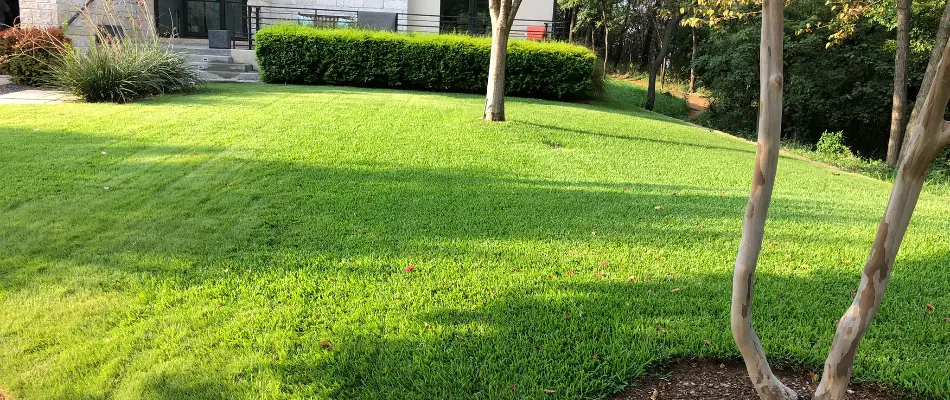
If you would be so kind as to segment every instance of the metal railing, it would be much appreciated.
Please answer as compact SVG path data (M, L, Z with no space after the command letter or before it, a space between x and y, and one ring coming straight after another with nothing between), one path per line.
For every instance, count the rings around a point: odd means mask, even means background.
M246 6L245 18L246 24L240 32L235 32L235 39L246 40L249 48L253 48L254 37L259 30L265 26L274 24L285 23L328 28L360 26L360 11L344 9L329 9L279 6ZM445 33L461 33L473 35L491 35L491 24L487 15L435 15L404 13L395 13L395 25L393 30L402 32ZM558 22L545 20L515 19L511 31L512 37L523 37L540 40L562 40L566 38L566 24L562 21Z

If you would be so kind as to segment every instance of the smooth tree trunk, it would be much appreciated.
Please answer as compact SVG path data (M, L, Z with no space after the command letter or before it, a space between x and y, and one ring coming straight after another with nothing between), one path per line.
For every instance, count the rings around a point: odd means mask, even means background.
M752 308L754 277L764 235L765 224L775 180L780 148L783 86L783 0L763 0L763 6L760 51L760 94L757 148L749 200L745 212L740 245L735 266L731 307L731 329L736 344L740 351L755 389L761 399L776 400L797 399L796 393L784 385L772 372L760 341L752 325Z
M522 0L489 0L489 5L492 29L492 42L491 46L486 99L484 114L484 119L491 121L505 121L504 101L505 85L505 74L507 54L507 46L514 17Z
M903 142L900 159L906 157L907 150L913 131L909 128L914 125L916 117L920 112L924 104L922 96L926 96L929 92L933 81L937 66L941 59L943 49L950 38L950 0L945 5L936 35L934 47L931 53L928 63L914 107L908 120Z
M852 304L839 321L831 349L828 356L819 386L814 396L815 400L835 400L844 398L849 383L858 346L871 322L878 311L888 284L893 265L925 180L926 171L937 156L950 142L950 124L943 119L950 95L950 47L945 44L940 61L918 117L911 129L912 137L897 174L888 204L868 256L857 292Z
M695 92L695 63L697 50L697 46L696 27L691 28L692 43L690 65L690 69L689 88L688 87L689 94Z
M603 66L604 70L603 72L605 77L608 70L608 60L610 47L609 46L609 31L607 9L607 5L605 1L603 9L603 16L604 38L604 61Z
M654 109L655 102L657 74L669 51L672 37L675 30L683 17L683 14L677 13L669 19L665 28L660 48L660 52L655 57L651 64L648 72L649 76L648 86L647 101L644 108L651 111Z
M907 60L909 49L909 25L911 0L897 0L897 31L893 90L892 113L886 160L887 165L894 167L898 164L905 128L907 108L907 81L908 69Z

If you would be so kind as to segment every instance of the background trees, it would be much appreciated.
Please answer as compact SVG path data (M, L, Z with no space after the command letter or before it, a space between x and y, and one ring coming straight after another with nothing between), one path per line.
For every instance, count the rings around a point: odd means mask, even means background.
M887 153L892 117L900 111L908 114L915 106L944 9L944 2L917 0L909 7L911 25L907 31L907 57L897 57L898 0L869 1L861 0L794 0L787 5L783 27L785 35L785 101L782 140L814 144L825 131L843 131L844 142L863 156L884 159ZM664 80L682 82L682 89L688 89L691 71L697 85L712 97L711 110L702 117L705 125L752 137L757 115L757 91L756 77L760 14L756 5L737 1L680 0L560 0L560 16L571 29L570 39L595 49L609 73L634 73L634 77L648 81L652 74L661 89ZM906 59L907 84L898 87L906 90L904 106L892 102L895 85L895 60ZM665 58L661 51L667 22L676 14L683 14L679 26L673 29ZM909 115L903 115L895 127L909 123ZM694 35L696 55L693 63Z

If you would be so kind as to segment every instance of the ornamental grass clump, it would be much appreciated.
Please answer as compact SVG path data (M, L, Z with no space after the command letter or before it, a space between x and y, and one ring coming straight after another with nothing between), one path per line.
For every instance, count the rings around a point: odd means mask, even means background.
M74 47L60 55L51 65L51 86L64 90L88 102L104 102L125 103L146 97L193 89L201 82L197 71L186 63L185 55L175 51L163 44L159 39L147 7L142 3L138 3L135 9L121 13L109 6L104 14L109 25L122 28L111 32L97 28L90 32L88 45L84 47ZM84 26L97 27L103 25L100 18L96 22L90 12L83 10Z

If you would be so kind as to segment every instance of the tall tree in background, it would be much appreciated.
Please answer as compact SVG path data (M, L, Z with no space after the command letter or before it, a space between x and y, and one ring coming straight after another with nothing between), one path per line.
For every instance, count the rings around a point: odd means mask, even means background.
M689 83L688 92L691 93L695 92L695 82L696 78L695 67L697 50L697 46L696 27L692 25L691 30L691 53L690 60L689 79Z
M921 96L930 91L938 65L941 59L943 49L947 44L950 37L950 0L945 5L936 35L935 43L930 55L928 62L922 81L918 98L912 111L907 126L909 127L914 124L917 117L924 105ZM907 150L911 137L915 133L909 129L905 133L901 150L901 160L907 156Z
M489 9L492 28L492 38L488 76L488 80L484 118L490 121L505 121L504 103L505 83L505 74L507 54L507 46L512 25L522 0L489 0Z
M895 58L893 99L890 132L886 157L886 163L892 167L897 165L905 129L907 109L908 57L910 41L909 32L911 0L897 0L897 30Z
M670 45L673 34L684 16L680 9L672 10L669 16L661 39L660 50L654 57L649 66L648 73L648 85L647 100L644 108L651 111L654 109L656 93L656 83L658 71L663 64L670 49Z

